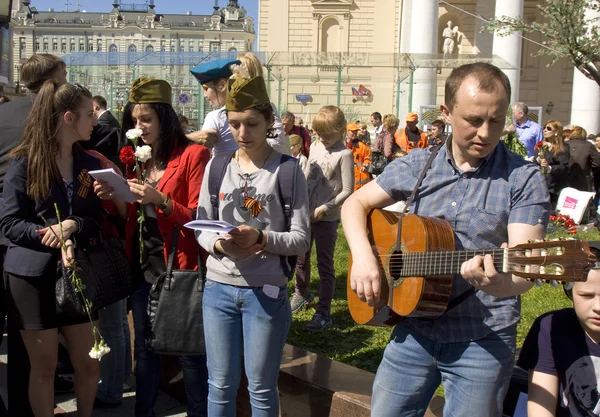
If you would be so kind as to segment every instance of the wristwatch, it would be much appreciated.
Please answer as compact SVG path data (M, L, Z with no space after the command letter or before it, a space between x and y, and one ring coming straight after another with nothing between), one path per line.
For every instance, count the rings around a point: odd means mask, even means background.
M165 198L163 202L156 206L161 210L162 211L163 211L167 209L168 203L172 200L167 196L165 196Z
M255 229L258 233L258 235L256 243L260 245L264 244L263 243L264 237L263 231L257 228Z

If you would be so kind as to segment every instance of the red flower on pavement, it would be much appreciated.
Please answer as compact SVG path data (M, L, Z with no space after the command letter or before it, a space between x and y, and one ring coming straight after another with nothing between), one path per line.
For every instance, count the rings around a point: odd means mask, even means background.
M135 154L134 149L130 146L126 146L121 149L119 157L120 160L126 168L126 170L127 170L135 164Z

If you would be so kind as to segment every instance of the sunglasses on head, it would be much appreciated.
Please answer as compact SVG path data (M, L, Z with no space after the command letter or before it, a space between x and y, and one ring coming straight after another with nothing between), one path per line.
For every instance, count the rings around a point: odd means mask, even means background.
M80 91L84 91L89 93L89 91L82 85L78 83L74 83L72 84L75 88L74 92L73 94L69 100L68 107L70 110L70 107L73 101L77 95Z

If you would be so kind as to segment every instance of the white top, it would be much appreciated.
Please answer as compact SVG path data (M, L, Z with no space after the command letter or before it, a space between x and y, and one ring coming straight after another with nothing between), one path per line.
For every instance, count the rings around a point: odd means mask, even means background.
M227 114L224 105L222 108L211 111L206 115L202 130L217 130L217 140L213 149L213 155L215 156L222 153L228 154L239 148L230 130L230 126L227 119Z

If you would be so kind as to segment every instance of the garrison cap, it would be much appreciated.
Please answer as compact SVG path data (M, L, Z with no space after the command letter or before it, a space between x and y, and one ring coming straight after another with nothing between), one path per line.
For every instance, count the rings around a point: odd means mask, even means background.
M206 62L192 68L190 71L201 84L214 80L225 78L229 78L232 74L231 65L240 65L242 61L229 59L218 59L212 61Z
M172 104L172 96L171 94L172 90L170 84L164 80L146 77L139 78L133 82L128 100L129 102L141 104L158 103Z
M264 104L269 104L270 100L266 88L265 82L263 77L259 76L250 79L244 78L229 79L227 87L226 104L225 108L229 111L243 111Z

